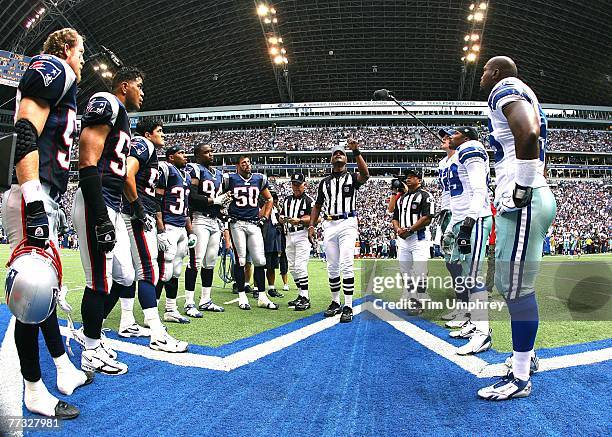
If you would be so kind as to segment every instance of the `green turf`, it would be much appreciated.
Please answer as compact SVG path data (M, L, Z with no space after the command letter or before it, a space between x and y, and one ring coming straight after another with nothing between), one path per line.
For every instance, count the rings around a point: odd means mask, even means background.
M545 258L537 285L539 306L543 315L536 347L555 347L609 338L612 326L610 313L607 318L599 314L596 318L588 307L568 309L568 302L572 303L571 285L583 278L605 275L610 279L609 272L603 269L612 265L612 256L592 256L571 260L566 257L551 257ZM272 299L281 305L281 310L274 311L257 308L255 300L251 299L252 311L241 311L235 303L223 304L236 298L229 285L225 288L216 274L212 296L215 302L226 307L225 313L205 313L204 319L194 320L188 325L166 324L172 335L191 343L215 347L257 334L303 317L322 312L330 302L325 263L319 260L311 260L309 264L310 289L312 309L304 312L296 312L287 308L286 303L298 294L290 279L291 291L282 299ZM80 321L80 303L83 289L84 277L78 251L63 250L64 281L70 290L68 300L74 309L73 318ZM501 351L511 351L511 340L508 320L491 321L494 338L494 348ZM374 265L374 260L356 261L357 270L355 299L361 297L360 273ZM104 326L117 330L121 310L118 304ZM430 274L446 274L443 260L431 260L429 266ZM397 261L386 260L382 262L376 262L376 266L384 266L387 274L397 267ZM183 304L184 286L182 277L179 286L179 309ZM449 290L430 290L431 295L439 297L451 294ZM0 259L8 259L8 246L0 245ZM142 312L136 299L136 319L142 323ZM428 314L434 322L441 311ZM281 276L277 275L277 288L282 289ZM609 307L609 299L604 307L606 312ZM570 291L561 289L567 284ZM199 298L199 291L196 291L196 302ZM65 317L59 309L59 318ZM4 265L0 271L4 277ZM595 289L602 286L595 283ZM161 309L164 303L162 298Z

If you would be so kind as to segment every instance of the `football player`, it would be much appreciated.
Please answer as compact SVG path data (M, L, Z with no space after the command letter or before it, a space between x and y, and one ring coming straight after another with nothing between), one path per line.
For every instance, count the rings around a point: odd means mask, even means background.
M458 355L476 354L488 350L491 346L491 334L486 306L488 295L484 281L481 276L487 241L492 227L492 216L488 191L489 169L489 158L483 146L479 141L476 129L469 127L457 127L451 135L450 146L456 152L448 159L448 171L446 175L446 184L449 188L452 218L446 232L453 234L450 238L445 236L446 241L455 239L450 259L453 264L460 263L462 272L461 284L456 284L461 287L462 295L468 295L468 301L476 303L475 309L469 312L472 320L465 318L460 331L451 331L450 336L457 338L469 338L468 343L456 349Z
M231 199L231 193L221 194L222 172L211 166L214 161L214 152L211 145L206 144L197 144L194 149L195 163L186 164L191 178L191 187L189 200L192 219L192 227L197 239L196 247L190 250L190 261L185 273L185 312L188 316L197 318L202 317L201 311L223 312L224 308L212 302L211 293L214 274L214 268L219 251L221 232L219 221L223 204ZM195 285L198 272L200 272L202 288L198 309L195 305Z
M127 176L124 191L126 199L123 217L130 236L130 247L138 284L138 296L144 315L145 322L150 328L150 347L155 350L170 352L185 352L188 346L186 342L176 340L167 333L160 320L157 306L155 286L159 278L157 236L156 217L160 206L154 194L159 178L157 150L165 145L162 121L157 120L143 119L137 124L136 131L139 135L132 138L130 154L127 160ZM135 323L133 312L135 285L130 288L131 294L121 298L122 313L119 335L126 337L139 336L147 336L149 330L141 327Z
M535 294L535 282L542 256L543 241L556 213L556 201L545 179L545 154L547 139L547 119L533 91L517 77L517 68L513 60L507 57L500 56L490 59L485 65L480 84L482 89L491 90L488 100L490 143L495 149L495 169L496 177L495 204L496 210L495 286L504 296L510 312L513 349L512 370L497 383L477 391L480 397L490 400L503 400L528 396L531 392L530 368L535 360L534 347L539 322L538 307Z
M15 175L11 189L4 193L2 203L2 218L11 249L15 248L25 236L28 245L45 248L50 240L57 246L58 242L59 210L59 200L67 189L70 153L76 131L77 85L81 78L84 50L83 39L74 29L66 28L51 33L45 41L42 54L32 58L19 83L16 100L15 130L17 137ZM79 386L90 383L93 379L93 373L77 370L66 355L58 324L56 311L54 308L49 317L40 324L26 324L16 319L14 336L22 374L25 383L24 404L29 411L47 416L68 419L78 416L79 408L58 399L49 393L41 378L38 341L39 327L43 334L50 353L57 368L57 385L60 392L68 396Z
M190 323L189 319L179 313L176 302L178 291L178 282L183 266L183 258L188 254L188 250L194 247L197 242L197 237L191 232L191 222L188 216L189 198L191 187L191 180L189 175L185 170L187 159L183 150L175 145L166 150L166 162L159 162L159 181L156 190L161 202L162 227L158 230L158 246L161 252L159 256L160 270L160 279L157 285L157 298L161 297L161 291L165 287L166 297L164 321L179 323Z
M247 250L253 261L255 282L259 291L258 296L258 306L276 311L279 307L269 299L265 291L265 268L266 262L263 238L261 228L269 218L272 207L272 197L268 189L267 177L260 173L252 173L252 166L249 158L243 155L238 158L236 169L236 173L227 173L223 175L223 192L232 192L232 200L228 209L230 220L229 229L236 259L234 273L234 278L236 282L239 296L239 307L244 310L251 310L245 291L245 269ZM264 200L264 206L260 209L258 205L258 198L260 193Z
M102 92L94 94L90 99L82 119L82 130L80 138L79 169L79 186L73 202L72 213L73 222L79 239L81 261L85 272L86 286L81 305L83 324L82 330L75 333L75 338L84 348L81 359L81 368L111 375L119 375L127 372L129 366L116 360L116 353L101 341L102 324L118 300L120 294L133 283L135 274L131 257L130 240L125 223L120 214L131 138L128 110L139 110L143 99L143 73L135 67L124 67L115 74L112 81L112 93Z

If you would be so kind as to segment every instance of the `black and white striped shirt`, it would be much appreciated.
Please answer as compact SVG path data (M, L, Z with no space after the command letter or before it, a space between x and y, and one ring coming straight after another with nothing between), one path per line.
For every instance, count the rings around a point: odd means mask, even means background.
M318 189L316 204L322 207L325 214L333 216L355 213L356 207L356 192L363 185L357 180L358 174L345 171L341 173L333 173L320 181Z
M415 224L422 216L434 216L434 211L433 198L429 192L420 187L412 193L407 192L400 196L396 203L393 219L399 222L399 226L403 228L408 228ZM425 229L423 228L416 232L417 236L419 240L425 238Z
M286 197L282 204L281 211L281 215L285 216L288 218L301 218L306 215L310 215L314 201L310 196L304 193L301 197L297 198L292 195ZM293 225L287 224L287 228L288 232L293 232L305 229L305 225Z

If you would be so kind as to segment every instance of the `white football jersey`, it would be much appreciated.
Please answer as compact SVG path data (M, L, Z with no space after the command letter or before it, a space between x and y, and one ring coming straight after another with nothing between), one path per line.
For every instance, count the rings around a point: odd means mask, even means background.
M441 192L440 205L440 210L450 210L450 194L448 185L447 181L448 163L448 156L446 156L439 162L438 169L438 181L440 188Z
M475 218L491 216L490 200L488 190L488 185L490 172L488 155L483 145L479 141L471 140L462 144L456 149L456 153L448 159L448 168L446 184L449 186L450 202L452 216L451 225L461 222L469 215ZM475 189L479 189L481 198L474 199ZM476 179L477 169L481 176ZM477 180L470 180L470 173L472 178Z
M495 200L499 199L503 193L511 192L514 188L516 167L516 161L514 137L509 127L506 117L503 112L503 107L509 103L516 101L523 100L531 104L540 120L540 160L539 173L532 188L542 187L548 185L544 176L545 160L545 152L547 144L547 119L533 91L519 79L514 77L509 77L497 83L490 93L488 100L488 125L490 134L489 138L491 146L495 147L495 163L496 185Z

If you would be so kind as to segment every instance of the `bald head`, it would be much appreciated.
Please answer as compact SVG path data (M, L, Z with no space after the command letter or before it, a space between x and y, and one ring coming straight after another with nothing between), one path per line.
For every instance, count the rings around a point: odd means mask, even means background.
M508 77L518 77L518 71L515 62L510 58L506 56L497 56L492 58L485 64L482 77L481 78L480 85L482 89L488 90L492 88L500 81Z

